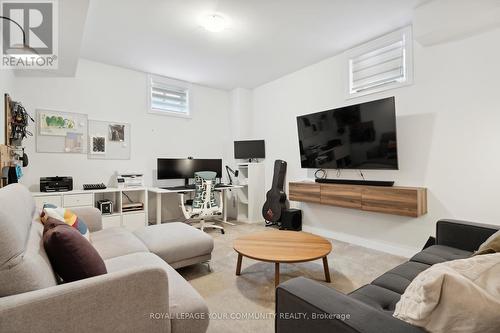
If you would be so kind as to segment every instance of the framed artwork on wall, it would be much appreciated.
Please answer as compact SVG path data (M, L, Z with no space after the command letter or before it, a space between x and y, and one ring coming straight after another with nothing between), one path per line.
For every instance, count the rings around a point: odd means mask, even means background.
M74 113L70 112L42 109L36 109L36 151L40 153L87 153L88 119L87 114Z
M84 149L84 146L83 135L78 133L74 133L68 132L66 136L65 137L65 152L68 153L83 153Z
M91 136L90 139L91 146L90 149L90 154L96 154L105 155L106 153L106 137L104 136Z
M44 136L44 135L61 136L67 136L68 133L76 133L80 130L82 130L82 127L79 128L76 118L72 114L67 114L57 113L49 111L40 111L40 118L39 124L40 128L39 135Z
M110 141L114 141L123 142L125 138L125 125L123 124L110 124L108 125L109 135L109 139Z

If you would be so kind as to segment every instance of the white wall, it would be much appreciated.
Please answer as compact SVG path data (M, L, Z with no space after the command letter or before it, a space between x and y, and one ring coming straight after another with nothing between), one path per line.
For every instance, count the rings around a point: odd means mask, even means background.
M252 99L253 97L251 89L237 88L230 91L231 108L230 112L231 136L232 140L243 140L248 139L251 135L252 129L251 124L253 103Z
M367 246L409 255L424 244L428 236L434 233L436 219L445 218L458 218L500 224L500 212L498 208L498 189L500 174L497 170L500 163L500 100L498 78L500 74L500 44L492 41L500 41L500 29L457 42L430 47L415 46L415 84L409 87L348 101L344 98L343 65L342 56L336 56L254 89L253 110L253 136L266 139L266 181L269 187L272 179L272 161L279 158L288 161L288 181L313 179L312 171L300 168L296 121L296 116L390 96L396 96L399 160L400 171L365 171L365 178L377 180L396 180L396 185L423 186L428 188L428 214L419 218L408 218L312 204L301 204L306 229ZM357 172L342 172L342 178L359 179ZM328 177L335 177L335 171L331 171Z
M75 154L35 153L35 137L26 140L27 152L30 159L30 166L24 170L25 174L21 181L33 190L37 190L40 176L73 176L76 188L81 188L81 184L102 182L111 185L114 172L139 172L145 174L147 185L151 185L156 175L156 157L164 157L227 158L231 155L227 143L230 139L226 130L229 126L229 116L230 102L229 93L225 91L194 85L191 92L192 119L188 119L156 115L147 113L147 75L143 73L80 59L76 77L72 78L16 78L13 96L16 100L20 100L27 109L34 114L36 108L41 108L89 114L89 119L126 122L131 123L131 160L89 160L84 154Z
M479 1L461 0L433 0L415 8L413 20L413 26L414 38L421 44L427 46L460 39L466 36L471 36L478 33L490 30L494 27L500 27L500 8L498 0L483 0Z
M0 70L0 84L1 102L2 104L0 116L0 144L4 144L5 128L5 122L4 109L3 111L4 95L5 93L12 94L12 92L14 77L12 70Z

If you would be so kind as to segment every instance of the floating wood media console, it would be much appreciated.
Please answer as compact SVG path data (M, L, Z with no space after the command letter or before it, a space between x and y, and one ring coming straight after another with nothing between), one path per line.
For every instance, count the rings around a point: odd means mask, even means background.
M411 187L387 187L356 185L322 184L304 181L306 182L289 182L289 199L295 201L315 203L382 213L415 217L423 215L427 213L427 192L426 188Z

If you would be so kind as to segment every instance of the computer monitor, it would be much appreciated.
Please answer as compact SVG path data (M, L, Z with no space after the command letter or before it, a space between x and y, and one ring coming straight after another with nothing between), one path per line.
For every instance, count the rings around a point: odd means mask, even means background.
M194 173L200 171L212 171L217 173L216 178L222 178L222 159L181 159L159 158L157 161L157 177L159 180L166 179L185 179L187 184L188 179L194 178Z
M234 159L250 159L265 158L265 140L246 140L244 141L234 141Z

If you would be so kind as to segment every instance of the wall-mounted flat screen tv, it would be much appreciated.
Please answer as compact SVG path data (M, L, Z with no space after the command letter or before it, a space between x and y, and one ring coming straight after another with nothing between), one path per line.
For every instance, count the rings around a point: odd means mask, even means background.
M347 169L398 169L398 160L396 126L395 99L393 97L339 108L297 117L300 154L302 168Z

